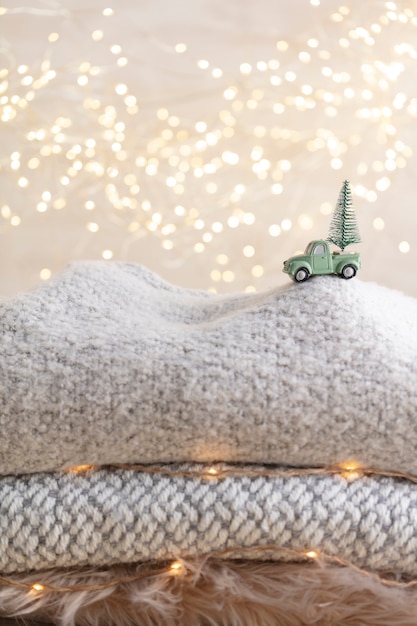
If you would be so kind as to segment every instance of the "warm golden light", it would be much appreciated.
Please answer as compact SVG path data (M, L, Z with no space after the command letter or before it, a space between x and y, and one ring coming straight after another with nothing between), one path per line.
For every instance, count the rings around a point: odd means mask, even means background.
M309 552L305 552L305 556L307 556L309 558L314 559L318 558L318 553L315 551L307 551Z
M181 42L179 43L177 43L174 48L177 53L180 54L184 53L187 49L187 45L185 43Z
M175 561L171 563L169 567L170 572L175 575L181 574L183 571L183 564L179 561Z
M78 465L80 466L76 466L68 468L67 471L73 473L82 473L90 471L94 469L96 467L93 465Z
M43 268L40 272L40 276L41 280L45 281L49 280L52 274L51 270L48 268Z
M340 468L345 471L355 471L361 468L361 466L357 461L353 460L348 460L340 464Z
M135 61L124 41L118 41L112 28L116 9L104 3L97 11L97 21L85 33L87 44L94 42L94 55L87 53L65 66L55 65L53 50L65 44L63 32L45 31L45 57L39 61L17 54L15 67L0 69L0 118L18 140L3 155L3 170L18 192L1 227L18 227L22 237L31 224L29 208L45 225L54 218L55 210L71 208L71 199L79 193L80 205L96 214L78 226L93 235L94 255L107 260L127 249L134 237L147 237L163 250L163 262L179 268L184 261L184 236L191 254L199 255L208 282L218 282L219 290L256 288L267 280L273 264L264 262L279 235L278 244L315 228L334 208L318 202L320 216L315 217L313 207L288 208L290 187L307 157L314 168L326 167L332 175L352 165L358 182L351 190L364 203L376 203L384 192L391 190L398 170L407 166L413 152L404 129L409 121L417 119L417 99L407 93L404 78L417 57L417 46L413 43L417 20L411 9L400 10L395 3L384 2L375 23L355 16L349 3L320 16L327 29L338 29L328 38L326 29L306 31L296 42L290 37L265 42L263 58L248 58L236 48L231 66L207 49L198 50L184 32L177 40L157 36L160 53L176 60L180 76L198 76L203 93L210 93L210 109L197 106L185 114L178 101L162 94L150 104L129 75L119 70ZM56 114L56 109L38 114L32 103L40 94L46 103L49 84L57 79L76 106ZM416 253L406 233L399 232L395 243L397 258L404 262L404 256ZM301 113L308 115L313 108L318 122L311 132L304 133ZM382 216L373 218L373 235L379 236L388 230ZM105 238L109 224L122 233L120 246ZM59 187L43 193L40 181L50 177ZM321 15L320 0L308 0L305 9ZM356 132L344 127L342 117L348 113L355 119ZM75 10L64 18L65 30L75 24ZM144 214L161 206L159 222ZM382 42L393 38L388 57ZM376 151L363 158L364 143ZM352 52L345 64L339 62L346 49ZM217 261L224 249L228 252L228 262ZM6 21L13 11L0 7ZM175 231L168 232L166 226L175 221ZM48 275L40 264L36 274ZM229 265L220 273L215 264ZM401 36L393 29L401 23ZM368 144L362 131L371 135ZM190 214L198 205L200 214ZM135 131L143 126L145 133Z
M353 481L362 476L361 467L359 463L354 460L349 460L340 464L341 471L341 475L349 481Z

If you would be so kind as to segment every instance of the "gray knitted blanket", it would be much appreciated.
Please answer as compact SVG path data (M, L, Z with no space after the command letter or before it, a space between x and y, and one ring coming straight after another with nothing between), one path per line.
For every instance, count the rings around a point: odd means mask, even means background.
M303 285L291 285L265 293L221 296L172 287L141 266L121 263L83 262L75 264L37 290L0 303L0 474L49 471L80 464L191 462L213 461L270 463L297 466L331 464L353 457L365 465L417 473L417 391L417 301L379 285L320 276Z
M379 571L394 571L417 576L416 540L417 508L417 485L391 478L361 478L351 482L340 476L237 476L215 479L163 475L116 469L102 469L85 474L55 473L0 478L0 571L7 573L48 567L96 565L199 555L229 548L242 549L272 544L302 551L313 550L346 559L359 566ZM264 552L250 551L245 557L266 558Z

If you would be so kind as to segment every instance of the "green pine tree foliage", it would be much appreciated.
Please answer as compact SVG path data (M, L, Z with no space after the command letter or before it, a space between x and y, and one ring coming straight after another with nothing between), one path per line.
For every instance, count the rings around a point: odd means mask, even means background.
M351 191L349 181L345 180L342 186L336 206L333 215L329 230L329 235L327 240L340 248L342 253L347 246L355 243L359 243L361 240L355 212L352 204Z

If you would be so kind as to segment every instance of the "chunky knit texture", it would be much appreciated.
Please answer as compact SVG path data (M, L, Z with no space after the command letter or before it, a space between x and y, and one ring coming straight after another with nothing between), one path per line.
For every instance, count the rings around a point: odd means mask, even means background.
M7 476L0 479L0 572L12 572L63 566L104 565L175 557L195 556L231 548L239 549L272 544L297 550L316 550L348 560L357 565L375 570L417 575L415 523L417 518L417 485L390 478L362 478L351 482L340 476L238 476L214 479L153 474L121 469L103 469L80 475L71 473L41 474L18 477ZM258 552L240 553L234 554L254 558L283 558L282 553Z
M77 262L45 286L0 304L0 473L51 471L74 465L131 462L149 463L195 461L259 462L304 466L336 463L352 457L367 465L417 473L417 430L417 301L397 292L358 280L344 281L334 276L313 278L305 284L293 285L263 293L221 296L172 287L141 266L121 263Z

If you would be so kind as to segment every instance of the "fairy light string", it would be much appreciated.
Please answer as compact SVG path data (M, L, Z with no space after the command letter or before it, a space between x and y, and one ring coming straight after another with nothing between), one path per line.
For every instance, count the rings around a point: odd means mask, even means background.
M374 477L401 479L417 484L417 477L408 473L375 469L364 467L355 461L349 460L336 466L307 468L272 468L225 467L220 464L187 470L171 468L166 466L152 466L133 464L116 464L109 466L82 465L69 468L65 472L81 474L108 469L127 469L144 473L203 480L223 480L233 477L276 477L285 478L297 476L333 476L338 475L348 481ZM385 586L405 589L417 586L417 579L402 581L390 579L356 565L348 560L324 552L317 546L301 549L294 549L275 544L261 545L246 547L241 546L214 551L189 559L190 563L197 561L214 561L218 559L236 558L243 559L248 556L252 558L266 553L295 561L318 562L346 567ZM0 576L0 585L12 587L30 592L31 596L48 593L62 593L93 592L149 579L158 576L175 576L184 581L187 575L187 558L185 554L183 558L161 563L144 563L140 565L140 571L130 575L118 576L100 583L78 583L71 585L54 585L36 576L36 580L27 581L17 580L12 576L8 577Z
M324 27L333 29L331 39L308 33L304 38L271 40L262 50L262 58L220 63L210 58L199 58L187 41L167 42L141 31L150 51L147 67L137 67L138 62L111 33L118 6L105 6L85 25L80 40L81 59L58 61L64 50L66 28L76 29L81 18L76 9L38 9L26 7L0 7L2 21L24 19L50 20L51 30L45 37L44 59L16 60L12 41L5 41L8 62L0 72L0 117L12 136L24 138L10 150L6 141L0 153L0 174L4 180L5 198L0 203L0 232L27 227L36 219L54 220L53 214L71 211L80 227L77 255L88 247L96 257L128 259L142 238L155 239L167 264L186 262L189 256L201 255L207 270L207 286L214 291L237 285L245 273L245 290L252 291L269 271L265 247L272 251L276 237L286 238L294 228L309 232L331 209L327 200L312 211L302 211L286 195L296 180L299 164L310 162L333 173L349 169L353 195L371 209L412 157L406 125L417 117L417 98L407 91L407 80L417 57L415 42L417 15L411 6L402 7L392 2L381 3L380 8L360 12L360 26L353 2L346 2L324 16ZM134 93L133 71L143 73L144 78L162 59L182 85L180 97L167 91L166 100L157 102L145 93ZM375 237L385 229L385 220L373 209L369 212ZM186 106L195 82L207 106ZM43 105L63 90L72 97L59 100L59 114ZM407 255L413 247L405 239L398 242L398 253ZM40 266L39 279L48 281L54 269ZM346 111L354 120L350 126L339 123ZM321 2L306 2L306 10L317 11ZM111 226L113 243L104 235ZM111 89L103 89L104 76ZM362 155L367 142L366 162ZM387 38L394 44L387 50Z
M332 466L295 468L270 467L254 468L236 466L226 467L218 464L202 468L180 469L167 466L132 464L113 464L104 466L84 465L70 467L65 471L76 473L83 473L98 470L102 468L110 468L130 470L151 474L160 474L172 477L185 477L203 479L212 479L221 480L230 477L278 477L282 478L308 476L340 475L350 481L365 477L373 477L403 479L413 483L417 483L417 476L405 472L366 467L355 461L348 461Z
M186 560L173 560L167 564L160 565L152 564L142 564L139 572L130 575L116 576L110 580L98 583L76 583L72 585L56 585L45 582L27 582L16 580L11 577L0 577L0 585L11 587L29 592L34 598L40 594L61 594L85 592L94 592L112 588L158 577L168 578L172 577L179 578L184 585L188 573ZM224 560L228 558L237 557L241 560L248 556L253 557L261 553L276 554L296 562L318 562L345 567L363 576L371 579L385 586L400 589L409 589L417 586L417 579L400 581L384 577L365 569L359 567L347 560L315 550L300 550L292 549L273 544L249 547L230 548L209 553L200 556L199 561L214 562L218 559ZM199 559L189 559L191 564ZM192 574L193 581L196 575Z

